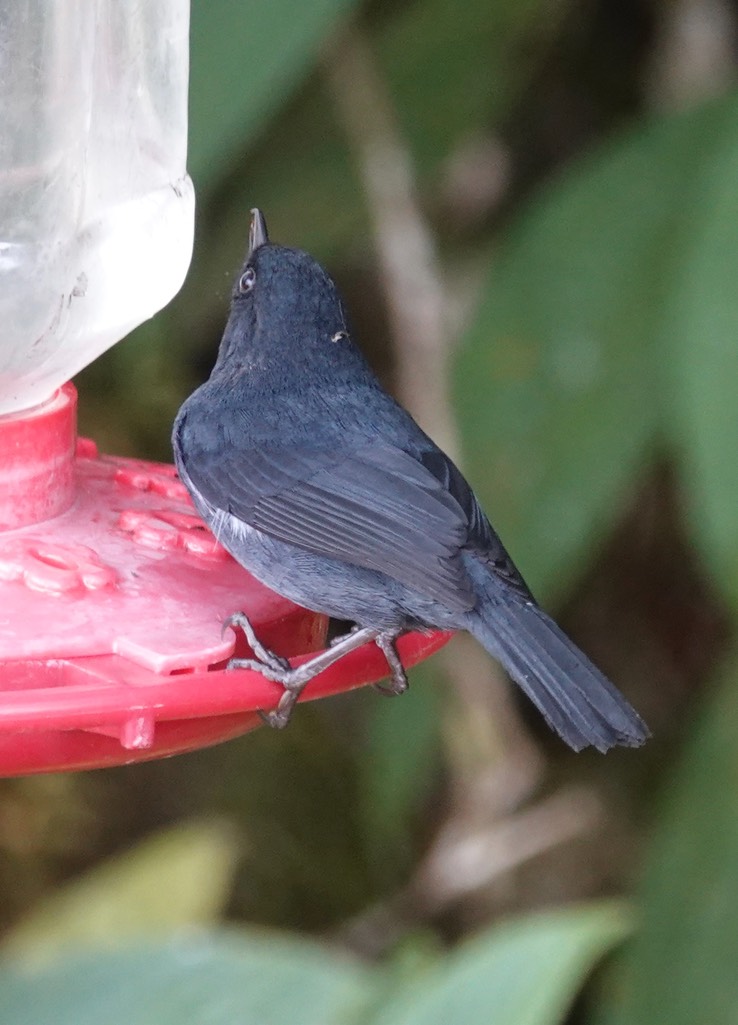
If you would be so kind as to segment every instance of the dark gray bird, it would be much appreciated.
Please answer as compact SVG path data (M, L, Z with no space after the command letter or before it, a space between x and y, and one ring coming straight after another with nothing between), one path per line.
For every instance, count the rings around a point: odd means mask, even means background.
M181 407L173 428L176 466L199 512L219 540L244 567L270 588L307 608L358 624L355 630L297 670L261 645L244 613L236 613L225 624L242 627L257 658L232 660L230 665L257 669L286 688L276 709L264 718L274 726L285 726L305 682L348 651L372 640L383 650L391 670L391 692L400 693L408 684L394 644L401 632L417 628L465 629L474 635L530 697L553 729L576 751L591 744L602 752L615 745L639 746L649 735L646 725L618 691L536 603L460 471L382 387L352 341L338 289L325 271L306 252L271 244L261 212L253 210L247 258L233 289L230 314L211 376Z

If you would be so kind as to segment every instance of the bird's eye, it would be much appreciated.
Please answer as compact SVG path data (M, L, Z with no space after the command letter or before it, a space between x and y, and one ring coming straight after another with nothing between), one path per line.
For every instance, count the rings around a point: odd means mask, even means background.
M256 278L254 268L248 267L241 276L238 284L239 292L245 294L251 291L254 285Z

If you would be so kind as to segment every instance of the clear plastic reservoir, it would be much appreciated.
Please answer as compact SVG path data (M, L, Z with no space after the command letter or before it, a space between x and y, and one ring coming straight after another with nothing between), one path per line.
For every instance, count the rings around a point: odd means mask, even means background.
M186 168L189 0L0 0L0 414L20 410L43 402L66 380L164 305L180 288L191 259L195 195Z

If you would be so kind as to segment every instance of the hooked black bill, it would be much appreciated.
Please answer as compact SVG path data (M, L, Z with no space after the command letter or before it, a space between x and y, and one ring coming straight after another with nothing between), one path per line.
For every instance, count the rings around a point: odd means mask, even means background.
M251 258L257 248L269 242L268 232L265 219L261 211L257 208L251 209L251 218L247 259Z

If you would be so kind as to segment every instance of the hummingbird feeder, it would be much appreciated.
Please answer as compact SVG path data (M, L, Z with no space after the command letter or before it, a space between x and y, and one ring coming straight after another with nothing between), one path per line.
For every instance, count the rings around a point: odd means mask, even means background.
M29 0L0 0L0 314L4 328L0 343L0 776L109 766L175 754L228 739L260 724L258 710L275 706L282 689L255 671L225 669L229 658L249 654L243 638L220 626L234 610L245 609L263 643L298 665L325 645L327 620L268 591L236 563L203 525L172 465L101 455L92 440L76 437L77 397L69 378L173 298L183 282L192 254L195 191L186 171L189 2L38 4ZM388 671L383 657L373 644L346 655L309 684L305 698L321 697L380 680ZM397 647L410 667L446 642L448 634L406 634Z

